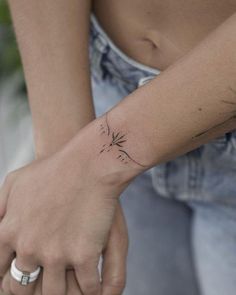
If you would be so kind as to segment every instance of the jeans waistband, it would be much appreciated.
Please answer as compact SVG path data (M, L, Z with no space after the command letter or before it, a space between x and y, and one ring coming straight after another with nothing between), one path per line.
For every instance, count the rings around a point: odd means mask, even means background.
M125 61L134 67L144 71L150 72L150 74L158 75L161 71L159 70L143 64L137 61L136 61L125 54L118 48L106 33L100 25L95 15L92 12L91 17L91 21L96 29L100 34L101 44L102 47L107 44L111 47L111 49L115 52Z
M156 76L162 72L158 69L147 66L131 58L121 51L114 43L106 33L100 25L94 14L91 14L91 24L90 47L90 57L93 76L99 80L107 78L114 84L117 83L120 85L117 87L126 89L126 91L131 92L141 85L145 84Z

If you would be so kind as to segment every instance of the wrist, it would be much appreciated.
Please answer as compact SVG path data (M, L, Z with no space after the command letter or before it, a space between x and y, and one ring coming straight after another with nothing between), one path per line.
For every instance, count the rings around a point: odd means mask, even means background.
M41 159L51 155L55 153L65 146L79 131L81 129L93 120L95 119L94 113L90 112L85 115L80 120L76 120L76 118L70 118L70 122L63 122L63 128L55 128L49 132L44 131L41 135L40 132L35 132L35 159ZM86 114L85 110L84 111Z
M61 151L62 156L68 168L73 170L75 175L83 166L83 169L89 170L90 177L92 177L104 185L116 188L124 188L139 174L146 170L147 166L143 165L134 159L130 152L127 148L128 144L127 134L125 134L125 126L122 126L122 121L117 118L115 127L110 121L108 124L108 118L109 114L106 114L94 120L82 129L78 133Z

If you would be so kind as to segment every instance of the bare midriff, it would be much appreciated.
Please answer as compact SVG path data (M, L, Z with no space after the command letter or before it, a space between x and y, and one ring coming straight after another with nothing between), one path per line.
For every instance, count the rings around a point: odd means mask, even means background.
M117 46L127 55L137 61L157 69L164 70L194 47L212 31L219 25L236 11L236 0L144 0L93 0L93 11L102 27Z

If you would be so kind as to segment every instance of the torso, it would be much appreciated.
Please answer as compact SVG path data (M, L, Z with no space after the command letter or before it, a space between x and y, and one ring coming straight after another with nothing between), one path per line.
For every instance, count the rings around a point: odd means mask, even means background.
M93 10L98 20L103 28L116 45L125 53L132 58L146 65L163 70L179 58L185 54L205 37L220 24L236 11L236 0L144 0L93 0Z

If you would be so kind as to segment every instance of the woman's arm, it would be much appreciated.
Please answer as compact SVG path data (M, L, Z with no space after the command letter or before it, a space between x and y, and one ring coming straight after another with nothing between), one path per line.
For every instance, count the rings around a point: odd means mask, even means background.
M62 0L53 1L9 0L14 25L24 68L34 128L36 158L42 158L51 154L67 142L84 126L95 118L95 114L92 101L90 82L88 50L89 22L91 0L66 1ZM111 293L122 292L124 285L127 248L127 235L125 223L120 204L117 208L115 218L106 248L104 266L103 289ZM68 283L72 286L77 284ZM70 280L74 277L70 275ZM124 242L120 243L121 238Z
M33 120L35 140L36 155L41 156L53 152L62 144L66 142L77 133L79 128L85 125L94 118L94 111L91 92L90 81L88 51L89 21L91 0L70 0L69 2L64 0L50 1L43 0L39 1L35 0L9 0L10 7L16 34L22 58Z
M172 159L236 128L236 14L234 14L185 56L154 79L128 96L105 115L94 121L67 146L71 158L76 162L78 143L82 134L86 135L83 141L85 146L92 147L97 156L93 158L99 173L114 182L124 181L159 163Z
M196 47L152 81L131 94L107 114L111 130L127 133L123 149L137 161L149 167L174 158L178 155L185 153L219 136L236 128L236 12Z
M93 121L80 130L76 136L57 153L41 161L36 161L32 164L11 174L0 192L2 203L7 204L7 212L0 224L0 245L1 259L10 255L4 245L9 245L17 252L17 260L20 265L34 267L39 264L44 267L44 290L50 290L50 286L58 287L53 291L57 294L64 289L64 267L69 264L74 267L77 279L85 294L96 293L100 288L97 270L97 263L112 224L115 208L120 194L134 177L150 167L194 148L234 128L236 124L232 111L235 111L236 55L236 36L235 32L236 22L235 15L223 24L190 53L151 82L136 91L127 97L107 114ZM52 279L61 284L49 284ZM51 216L56 213L52 222ZM209 129L205 134L199 135Z

